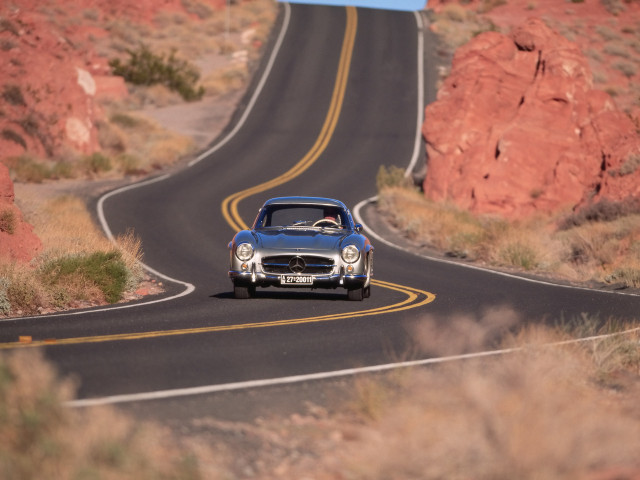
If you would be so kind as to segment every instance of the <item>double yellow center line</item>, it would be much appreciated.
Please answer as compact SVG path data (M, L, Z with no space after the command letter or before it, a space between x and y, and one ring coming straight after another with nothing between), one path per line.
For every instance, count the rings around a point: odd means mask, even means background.
M355 40L357 28L357 15L355 7L347 7L347 18L345 34L342 46L338 70L330 105L328 113L319 135L315 143L305 156L291 168L283 174L268 181L233 194L224 199L222 203L222 213L225 219L236 232L249 228L238 213L238 203L246 198L283 184L297 177L309 168L319 157L326 148L335 130L343 104Z
M311 166L320 156L326 148L335 130L343 104L352 57L357 28L357 13L355 7L346 7L347 13L347 20L336 79L328 113L317 140L305 156L290 169L281 175L268 181L235 193L225 198L221 205L223 217L235 232L249 228L238 212L238 205L243 199L283 184L299 176ZM435 299L435 295L425 291L376 280L372 280L372 284L377 286L398 291L407 294L407 300L380 308L336 315L286 321L286 324L297 323L304 323L308 321L324 321L339 318L352 318L361 316L395 312L411 308L415 308L431 302ZM271 324L283 324L278 321Z

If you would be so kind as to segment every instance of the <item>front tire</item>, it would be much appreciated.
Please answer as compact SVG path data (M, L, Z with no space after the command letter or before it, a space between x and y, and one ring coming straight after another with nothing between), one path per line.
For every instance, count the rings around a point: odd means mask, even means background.
M362 301L364 297L364 288L360 287L360 288L353 289L349 289L348 292L348 299L351 301Z
M251 286L242 286L234 285L234 298L239 299L248 299L252 297L255 293L255 287Z

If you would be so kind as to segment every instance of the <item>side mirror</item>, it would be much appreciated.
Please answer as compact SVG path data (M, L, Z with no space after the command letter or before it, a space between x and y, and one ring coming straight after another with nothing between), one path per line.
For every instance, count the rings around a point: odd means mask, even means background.
M356 225L355 223L355 230L357 233L361 233L362 229L363 231L363 226L361 224L357 223Z

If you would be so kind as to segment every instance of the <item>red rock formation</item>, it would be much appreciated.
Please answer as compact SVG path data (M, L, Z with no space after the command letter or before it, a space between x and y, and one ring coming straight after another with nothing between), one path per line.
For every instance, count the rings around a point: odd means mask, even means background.
M105 97L119 99L128 94L122 78L112 76L107 58L100 57L94 50L91 38L109 35L107 31L99 26L85 25L83 14L92 15L104 25L112 18L126 18L135 22L150 23L159 10L187 13L182 0L79 0L75 2L28 0L0 2L0 154L0 161L27 153L43 158L51 158L69 146L79 152L89 154L100 150L95 123L104 115L96 99ZM0 259L29 261L40 247L40 242L33 232L31 226L24 222L20 211L14 203L14 190L6 166L0 163ZM226 0L207 0L212 8L224 8Z
M119 99L128 94L122 78L112 76L107 58L100 57L94 49L92 38L108 36L106 27L111 20L124 18L137 23L151 23L160 10L183 13L197 19L195 14L189 13L181 0L80 0L73 2L29 0L18 0L0 3L0 99L2 110L0 117L0 160L27 152L41 158L52 157L68 146L82 153L89 154L100 150L95 121L102 118L103 113L96 99L103 97ZM207 0L206 4L213 8L223 8L226 0ZM96 22L87 22L85 15L90 15Z
M587 60L576 45L551 30L540 20L530 19L508 36L493 32L481 34L457 51L453 60L451 73L438 93L437 101L427 107L423 133L427 143L428 167L424 188L427 197L439 201L447 200L471 211L513 217L525 216L538 212L547 213L574 207L597 198L617 200L631 196L640 196L640 167L634 170L633 163L640 154L640 139L630 118L617 109L613 101L606 93L592 89L592 78Z
M35 254L41 247L41 243L38 237L34 234L31 226L23 220L20 210L14 205L14 191L7 167L0 163L0 261L4 260L26 262L32 259Z

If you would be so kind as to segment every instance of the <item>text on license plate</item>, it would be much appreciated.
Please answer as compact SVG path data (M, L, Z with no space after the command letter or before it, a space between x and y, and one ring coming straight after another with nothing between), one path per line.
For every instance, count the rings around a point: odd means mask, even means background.
M295 275L284 275L280 277L281 285L313 285L313 276Z

